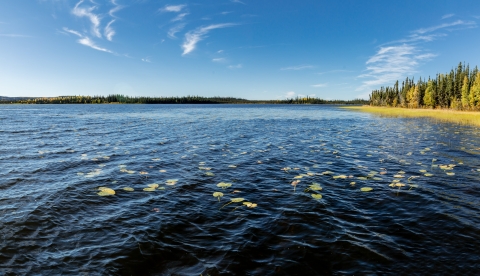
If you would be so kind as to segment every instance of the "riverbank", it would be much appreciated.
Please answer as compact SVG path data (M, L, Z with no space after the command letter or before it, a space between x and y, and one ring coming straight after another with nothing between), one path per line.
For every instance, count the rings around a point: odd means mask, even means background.
M467 125L480 126L480 112L462 111L451 110L443 109L410 109L406 108L384 107L377 107L369 106L363 105L365 106L346 106L341 108L377 114L381 116L396 117L404 117L415 118L424 117L443 122L449 122L459 124Z

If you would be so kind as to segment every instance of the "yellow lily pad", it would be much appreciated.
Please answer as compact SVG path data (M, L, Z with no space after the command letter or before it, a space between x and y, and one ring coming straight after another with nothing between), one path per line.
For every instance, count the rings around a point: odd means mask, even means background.
M373 188L369 187L362 187L360 190L363 192L368 192L373 190Z
M322 197L322 195L320 194L311 194L312 198L317 199L321 199Z

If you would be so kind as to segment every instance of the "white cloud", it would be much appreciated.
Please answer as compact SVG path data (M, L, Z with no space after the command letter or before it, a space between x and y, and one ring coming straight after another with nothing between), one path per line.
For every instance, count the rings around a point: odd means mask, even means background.
M105 48L100 47L95 44L89 37L83 37L78 40L78 44L79 43L83 45L87 46L93 49L104 52L111 53L113 54L113 52Z
M175 18L170 21L173 22L174 22L183 20L185 16L189 15L189 13L181 13L183 14L178 14Z
M282 70L298 70L311 69L315 67L311 65L299 65L297 66L286 67L279 69Z
M107 40L112 41L114 34L115 36L115 31L111 26L111 24L115 22L115 19L112 19L106 26L104 32L104 34L107 39Z
M295 97L296 93L293 91L288 91L290 92L286 92L284 97L287 98L291 98Z
M231 65L226 68L230 69L241 69L243 67L242 64L238 64L236 65Z
M111 10L110 8L109 14L111 17L116 18L116 16L114 14L120 10L123 9L123 6L118 5L116 1L117 0L111 0L111 2L114 6Z
M93 11L97 8L96 6L85 8L81 8L80 6L84 1L85 0L80 0L75 6L72 12L75 16L80 17L87 17L90 21L92 25L92 34L96 36L97 37L101 37L101 34L99 30L100 23L101 19L99 15L94 14L92 11Z
M311 85L311 87L319 88L324 87L328 86L327 85L327 83L321 83L319 84Z
M187 6L183 4L181 5L167 5L162 9L161 10L161 11L166 12L180 12Z
M147 58L140 59L144 62L151 63L151 60L148 58Z
M231 0L231 2L236 3L244 4L245 6L245 3L240 0Z
M443 16L442 15L442 19L446 19L454 16L456 14L447 14Z
M214 58L213 57L212 62L221 63L227 62L226 61L226 59L224 58Z
M446 28L460 25L469 26L476 26L476 23L472 21L467 21L457 20L457 21L449 23L446 23L431 27L427 28L423 28L413 31L414 34L423 34Z
M447 34L440 32L443 30L454 31L461 27L471 28L476 27L476 23L472 21L466 21L458 20L456 21L442 24L426 28L422 28L412 31L410 35L405 38L387 43L382 45L375 55L369 58L366 63L366 73L357 77L362 78L367 78L356 91L370 90L381 85L392 85L396 80L400 80L407 76L417 73L417 68L421 63L432 59L438 55L426 51L417 44L421 43L425 43L433 41L441 37L446 37ZM452 17L446 14L445 18ZM458 27L452 30L451 27Z
M385 47L381 47L379 51L366 62L367 66L366 73L359 76L361 78L371 78L371 79L363 82L363 85L356 91L367 89L365 88L371 89L372 87L386 84L390 84L402 78L406 75L410 75L416 72L416 68L419 64L419 62L430 59L437 56L431 53L420 53L416 46L405 44L402 45Z
M170 38L174 39L176 38L175 34L179 32L184 28L186 24L179 24L169 29L169 32L168 30L167 34Z
M77 40L78 43L96 50L113 54L115 54L114 52L105 48L100 47L95 44L89 37L85 36L78 32L64 27L63 30L68 33L73 34L79 37L80 39Z
M204 39L205 35L212 30L221 28L225 28L230 27L236 25L236 24L229 23L225 23L223 24L217 24L211 25L204 27L200 27L192 31L187 32L185 35L185 39L183 45L182 43L183 52L182 56L183 55L189 54L191 52L196 48L196 44L200 41Z
M83 37L83 35L76 31L68 29L69 28L64 27L63 30L68 33L70 33L76 35L80 37Z

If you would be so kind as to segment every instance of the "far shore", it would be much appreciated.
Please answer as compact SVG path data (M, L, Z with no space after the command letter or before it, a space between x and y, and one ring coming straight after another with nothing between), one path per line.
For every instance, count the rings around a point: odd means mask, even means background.
M364 105L362 106L346 106L341 108L377 114L381 116L391 117L424 118L430 118L433 120L443 122L448 122L465 125L480 126L480 112L468 111L460 111L448 109L415 109L392 107L381 107Z

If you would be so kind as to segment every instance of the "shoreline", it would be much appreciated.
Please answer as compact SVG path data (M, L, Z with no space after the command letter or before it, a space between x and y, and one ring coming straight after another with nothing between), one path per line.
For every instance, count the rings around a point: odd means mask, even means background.
M431 119L435 121L446 122L454 123L463 125L480 126L480 112L470 111L462 111L447 109L415 109L392 107L385 107L369 106L364 105L360 106L345 106L341 108L376 114L381 116L390 117L419 118L427 118Z

